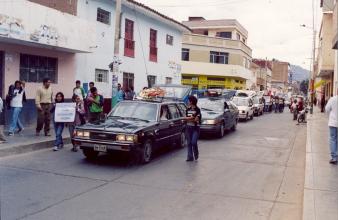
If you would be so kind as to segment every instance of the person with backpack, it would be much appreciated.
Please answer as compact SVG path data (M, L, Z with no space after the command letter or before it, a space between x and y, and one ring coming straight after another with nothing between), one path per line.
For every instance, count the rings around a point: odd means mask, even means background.
M98 94L98 92L96 87L93 87L90 89L91 95L87 100L89 104L89 122L93 123L94 122L99 120L103 112L103 110L104 100L102 95Z
M11 85L9 88L7 97L8 106L11 110L12 114L11 115L10 125L8 134L9 136L13 136L16 131L19 133L24 130L24 128L20 120L20 115L23 107L23 103L26 102L26 97L25 92L20 81L15 81L14 85Z
M85 100L86 96L86 95L85 91L83 87L81 87L81 81L79 80L76 81L76 86L73 90L73 95L77 95L81 100Z
M73 94L72 101L76 103L75 116L74 122L73 123L69 123L68 126L71 139L72 138L74 137L74 131L76 126L82 125L86 123L85 118L85 108L84 103L80 98L79 96ZM78 152L77 147L72 140L73 147L72 150L74 152Z

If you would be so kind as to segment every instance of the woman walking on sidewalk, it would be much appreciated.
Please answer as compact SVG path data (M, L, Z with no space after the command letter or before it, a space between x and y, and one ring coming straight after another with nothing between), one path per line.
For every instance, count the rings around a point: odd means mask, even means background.
M337 95L335 96L330 98L325 108L326 113L329 114L329 121L328 123L330 136L329 137L329 141L331 154L331 158L330 163L333 164L337 164L337 150L338 140L337 142L338 134L338 118L337 120L338 114L338 97Z
M85 118L85 108L84 103L78 95L73 95L72 101L76 103L76 108L75 119L73 123L69 123L68 126L71 139L72 138L74 137L74 131L76 126L82 125L86 123ZM77 152L77 146L72 142L73 146L72 150L73 152Z
M59 91L56 95L55 100L55 104L54 102L53 106L51 110L51 113L53 113L54 117L53 116L55 134L56 138L55 138L53 151L57 151L62 148L63 148L63 143L62 134L64 127L65 123L61 122L55 122L55 114L56 104L59 103L63 103L64 101L64 94L60 92Z
M23 106L23 102L26 102L26 97L24 89L21 82L19 81L15 81L14 85L9 86L8 97L7 95L10 107L12 113L11 118L10 126L8 134L9 136L13 136L16 131L19 133L24 129L22 124L20 120L20 116Z

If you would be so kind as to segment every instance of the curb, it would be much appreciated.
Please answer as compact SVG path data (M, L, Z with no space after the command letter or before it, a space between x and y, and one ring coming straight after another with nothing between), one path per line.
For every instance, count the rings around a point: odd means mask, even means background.
M43 149L52 148L54 141L55 140L49 140L47 141L39 142L35 143L31 143L17 146L11 146L1 149L0 147L0 158L8 156L21 154L30 152L37 151ZM70 144L71 142L70 138L63 138L64 144Z
M309 117L307 121L308 121L307 126L307 132L306 147L305 178L304 182L303 201L303 220L315 220L316 218L315 213L314 200L314 196L313 191L308 188L307 189L308 185L313 185L313 169L312 152L311 131L311 121L314 117Z

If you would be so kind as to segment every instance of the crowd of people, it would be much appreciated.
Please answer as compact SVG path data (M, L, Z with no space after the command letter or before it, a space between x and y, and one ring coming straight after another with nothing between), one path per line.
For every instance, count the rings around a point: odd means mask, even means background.
M56 104L65 102L65 95L61 92L57 92L53 98L53 90L51 85L51 81L49 78L45 78L42 83L41 87L37 89L35 99L35 104L37 112L36 136L40 136L42 131L43 131L44 136L51 136L50 131L50 124L53 123L55 134L55 138L53 150L57 151L63 148L63 141L62 134L65 127L67 126L71 137L73 136L75 127L86 123L87 122L93 122L98 120L103 116L104 99L95 86L94 82L89 82L89 88L87 92L85 90L81 85L80 79L75 82L75 86L72 92L71 102L75 103L76 109L75 120L71 123L55 122L55 112ZM10 113L10 119L9 123L8 136L13 136L24 131L24 126L21 121L20 117L24 104L27 100L26 98L25 85L25 81L15 81L14 85L10 85L5 99L0 98L0 113L2 113L5 107ZM117 93L117 102L124 100L133 100L136 95L133 87L124 90L120 84L118 84ZM2 128L0 128L0 143L7 142ZM75 144L72 150L77 151Z

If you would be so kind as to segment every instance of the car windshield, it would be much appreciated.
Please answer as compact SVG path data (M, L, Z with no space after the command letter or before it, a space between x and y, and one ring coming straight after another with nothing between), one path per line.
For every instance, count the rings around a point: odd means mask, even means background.
M129 102L120 102L112 111L109 115L108 117L132 118L141 120L152 121L156 121L157 111L157 105L152 103Z
M203 99L199 99L198 102L199 107L203 110L210 110L220 112L222 112L224 108L224 102L221 100L217 100Z
M238 106L248 106L249 104L247 99L240 98L236 98L236 96L233 100L234 103Z

